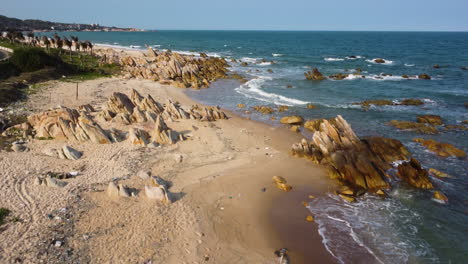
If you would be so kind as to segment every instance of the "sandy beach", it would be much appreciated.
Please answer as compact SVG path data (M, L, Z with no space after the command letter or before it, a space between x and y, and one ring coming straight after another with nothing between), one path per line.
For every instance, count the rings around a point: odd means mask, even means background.
M10 208L17 221L2 226L2 239L0 243L0 262L9 263L278 263L274 251L284 247L289 249L292 263L334 263L333 259L323 246L315 223L306 221L307 215L312 215L302 202L311 200L308 195L320 196L333 187L322 170L306 160L292 157L289 153L292 144L301 140L301 135L290 131L287 127L275 127L236 116L226 111L229 119L206 122L195 120L178 120L168 123L171 129L190 136L188 140L155 148L135 146L126 141L110 144L66 142L71 146L83 152L83 157L75 161L58 159L41 154L45 147L61 147L65 142L57 140L31 140L27 142L28 152L17 153L1 151L0 156L0 207ZM79 97L75 98L75 84L57 81L47 83L40 92L31 96L22 106L34 114L59 105L74 108L88 103L99 110L114 91L129 94L133 88L145 97L149 93L157 102L164 102L169 98L180 103L185 108L196 103L185 95L182 89L146 80L129 80L118 78L108 78L79 83ZM146 199L143 190L146 182L136 175L141 171L148 171L170 183L169 191L173 200L170 205ZM48 171L61 172L79 171L78 176L64 181L68 183L63 189L32 185L35 177ZM106 194L107 186L113 179L137 192L137 196L113 198ZM277 189L271 179L275 175L284 177L293 188L289 193Z

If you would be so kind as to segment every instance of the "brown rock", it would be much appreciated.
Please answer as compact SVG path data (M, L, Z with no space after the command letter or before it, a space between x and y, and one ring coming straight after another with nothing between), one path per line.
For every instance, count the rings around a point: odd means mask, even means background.
M432 184L429 179L427 171L421 167L420 163L416 159L412 158L409 162L405 162L401 164L397 167L398 173L397 171L397 176L409 183L411 185L418 188L425 189L432 189L434 188Z
M414 141L420 143L429 150L433 152L442 157L454 156L458 158L464 158L468 155L462 150L457 148L451 144L447 143L440 143L432 139L427 139L417 138L412 141Z
M237 104L237 107L240 108L244 108L247 106L244 104Z
M451 176L446 173L445 173L433 168L431 168L428 170L429 174L430 174L438 178L451 178Z
M291 154L304 157L327 168L329 177L337 180L344 185L349 187L348 191L338 194L345 195L356 195L364 190L368 190L373 192L389 188L387 170L392 167L391 163L400 160L409 160L410 154L400 141L393 139L378 137L367 138L362 140L357 137L347 122L340 115L337 118L328 120L318 120L305 127L311 127L314 132L311 143L304 139L299 143L293 145ZM426 175L421 174L416 174L417 177L411 175L403 178L402 179L417 187L426 188L429 182L426 171Z
M293 132L300 132L300 126L296 125L294 125L290 127L290 130Z
M443 194L443 193L439 191L435 191L433 195L433 199L434 199L439 202L444 204L448 202L448 200L447 196Z
M338 74L331 75L330 74L329 79L338 80L342 80L348 77L350 75L348 74L336 73Z
M252 107L254 110L263 114L270 114L274 112L275 110L272 108L268 106L258 105L260 106L256 106Z
M306 105L306 108L309 109L314 109L318 108L314 105L309 103L309 104Z
M309 130L315 132L313 131L318 131L321 123L325 120L323 119L315 119L313 120L308 120L304 123L304 127Z
M285 191L290 191L292 188L283 177L279 176L274 176L273 179L273 181L278 189Z
M376 64L377 63L381 64L387 62L383 59L381 58L377 58L373 60Z
M285 116L287 117L283 117L280 119L280 123L285 124L302 124L304 121L302 117L298 116Z
M425 103L422 100L418 99L405 99L401 101L398 105L422 105Z
M313 68L313 70L305 73L304 74L307 80L315 80L317 81L326 79L321 72L319 72L317 68Z
M438 134L439 132L436 127L427 124L408 121L391 120L388 124L397 128L401 130L408 130L417 132L423 134Z
M441 117L437 115L421 115L417 116L417 122L420 123L427 123L433 125L442 125L443 123Z
M284 112L290 109L288 108L290 107L283 105L282 105L278 107L278 112Z
M419 80L420 79L431 80L431 77L427 74L423 73L423 74L418 75Z

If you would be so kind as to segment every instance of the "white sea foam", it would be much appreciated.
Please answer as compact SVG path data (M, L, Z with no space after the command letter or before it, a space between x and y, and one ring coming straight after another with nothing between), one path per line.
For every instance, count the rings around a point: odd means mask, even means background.
M325 61L344 61L344 59L342 58L324 58Z
M284 54L279 54L273 53L272 56L277 57L284 56Z
M357 56L353 57L347 56L346 59L351 60L361 59L363 57L361 56Z
M303 105L311 102L298 100L298 99L291 98L273 93L267 92L261 89L262 85L267 81L272 79L271 77L263 76L259 76L259 77L248 81L246 83L235 89L236 92L245 96L251 98L261 101L278 105L285 105L289 106L298 105Z
M117 45L105 43L96 43L95 45L97 46L104 47L120 49L129 50L142 49L137 47L142 47L140 46L135 46L131 45L129 46Z
M407 196L409 191L401 191L397 189L389 194L392 198L383 200L373 196L366 195L357 203L345 203L336 195L332 194L314 199L309 205L310 209L314 214L319 234L326 249L341 263L407 263L420 257L424 259L431 259L437 262L437 258L433 253L431 248L427 242L418 236L418 229L416 225L421 221L421 216L399 200L413 199Z
M265 66L270 65L273 63L271 62L261 62L257 64L260 66Z
M255 63L259 60L261 60L261 58L254 58L246 57L242 57L240 60L240 61L250 63Z
M378 58L373 58L375 59L367 59L366 61L370 63L377 64L385 65L389 65L393 64L393 61L384 59L385 62L383 63L378 63L374 61Z
M412 67L416 65L414 64L409 64L405 63L404 66L408 67Z

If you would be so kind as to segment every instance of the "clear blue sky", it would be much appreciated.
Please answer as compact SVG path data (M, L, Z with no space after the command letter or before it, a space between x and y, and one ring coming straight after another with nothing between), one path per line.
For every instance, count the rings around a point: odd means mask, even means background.
M34 18L59 22L95 23L125 27L135 27L147 29L223 29L230 30L234 29L261 30L384 30L459 31L468 31L468 0L122 0L121 0L0 0L0 14L23 19L28 18Z

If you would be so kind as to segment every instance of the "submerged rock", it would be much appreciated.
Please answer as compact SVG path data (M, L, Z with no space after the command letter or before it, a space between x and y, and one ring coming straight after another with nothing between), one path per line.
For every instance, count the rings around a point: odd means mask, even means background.
M423 73L423 74L418 75L419 80L420 79L431 80L431 77L427 74Z
M428 172L432 175L438 178L451 178L451 176L446 173L445 173L433 168L429 168Z
M254 110L263 114L270 114L276 111L271 107L262 105L258 105L260 106L256 106L252 107Z
M382 64L387 62L383 59L381 58L377 58L373 60L375 63Z
M457 148L451 144L447 143L440 143L432 139L428 139L416 138L412 140L421 144L429 150L434 153L441 157L446 157L453 156L459 158L464 158L468 155L462 150Z
M418 115L417 118L417 122L420 123L427 123L433 125L441 125L443 124L442 119L440 116L436 115Z
M314 109L318 108L314 105L309 103L309 104L306 105L306 108L309 109Z
M438 134L439 132L437 128L428 124L409 121L408 121L391 120L388 124L397 128L401 130L408 130L417 132L423 134Z

